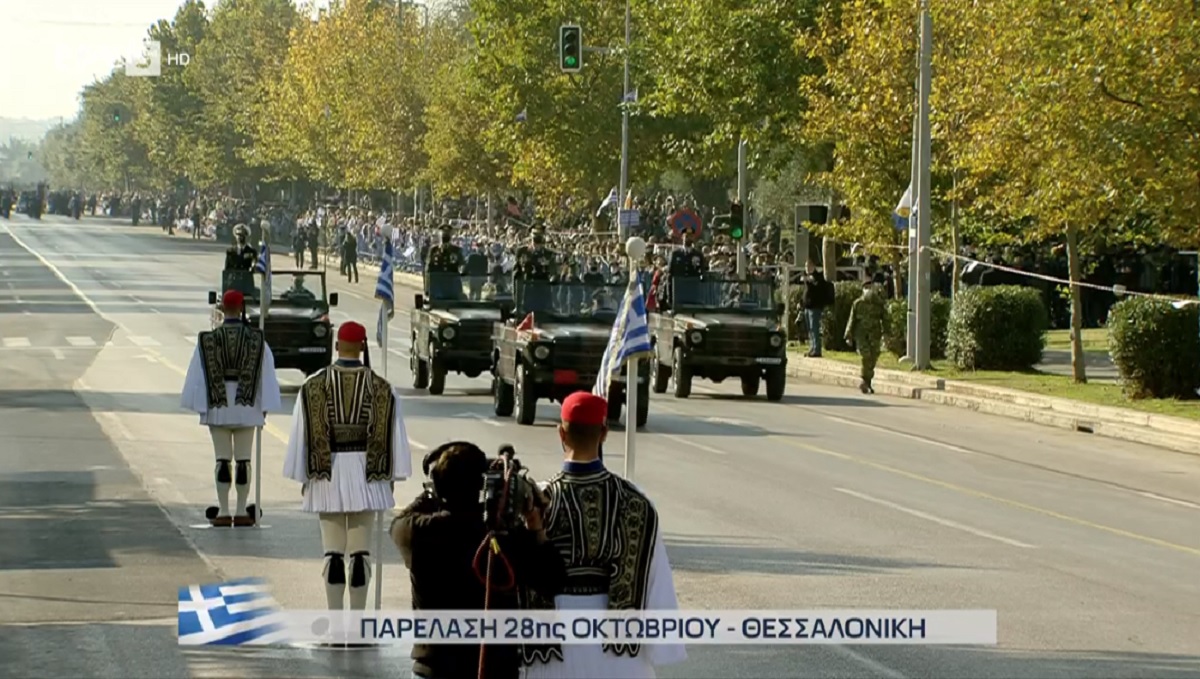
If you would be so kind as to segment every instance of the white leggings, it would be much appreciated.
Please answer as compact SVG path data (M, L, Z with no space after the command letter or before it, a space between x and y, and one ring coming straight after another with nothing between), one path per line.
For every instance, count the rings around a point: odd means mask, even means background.
M224 427L209 427L217 463L216 472L216 484L218 500L218 516L230 516L229 501L231 482L236 480L237 503L234 515L240 516L246 513L250 484L250 462L255 440L255 428L249 427L230 428ZM236 472L231 466L231 461L236 461L238 466Z
M349 580L350 609L364 611L370 579L369 556L371 530L375 516L373 512L351 513L319 513L322 543L325 554L324 573L328 607L334 610L343 609L346 586ZM361 581L355 581L354 570L359 563L367 576ZM344 560L348 554L349 561Z

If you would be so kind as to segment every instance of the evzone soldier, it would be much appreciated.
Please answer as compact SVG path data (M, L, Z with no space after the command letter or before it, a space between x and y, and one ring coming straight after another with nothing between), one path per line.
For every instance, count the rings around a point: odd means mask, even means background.
M215 476L218 504L207 509L206 516L213 526L253 526L258 517L258 508L247 505L250 487L251 457L255 441L255 429L264 426L267 412L284 412L272 353L262 332L244 321L244 295L235 289L224 292L222 300L223 324L211 331L201 332L185 379L181 406L199 414L201 424L208 427L213 441L216 463ZM230 513L229 500L231 485L236 487L236 509Z
M302 511L319 515L321 536L325 557L323 574L329 610L344 609L348 581L350 610L365 610L370 579L369 550L374 514L394 508L394 481L407 479L412 473L411 452L399 401L387 380L370 370L365 327L349 321L339 327L336 346L338 358L333 365L311 376L302 386L296 402L283 474L302 485Z
M253 247L247 242L249 237L249 228L244 224L239 224L233 229L234 239L234 244L227 249L224 270L253 271L258 258L258 254Z
M551 480L545 489L549 499L544 519L547 540L556 546L566 565L566 581L562 591L552 602L533 591L521 592L529 610L552 610L671 611L679 608L658 513L650 499L637 486L605 469L601 449L607 435L608 402L592 393L578 392L564 399L558 432L565 455L562 473ZM592 645L526 645L522 650L527 679L587 679L600 676L609 679L639 679L656 676L654 667L682 662L687 656L682 644L647 645L608 643Z

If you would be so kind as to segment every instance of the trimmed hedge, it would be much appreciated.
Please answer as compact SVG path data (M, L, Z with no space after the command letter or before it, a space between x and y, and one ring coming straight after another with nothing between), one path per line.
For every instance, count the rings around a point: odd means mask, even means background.
M885 348L896 357L906 356L907 344L907 319L908 307L906 299L891 299L888 304L888 316L885 328ZM931 359L943 359L946 355L946 348L948 325L952 307L951 300L939 294L933 294L931 302L932 317L931 322Z
M855 281L839 281L834 283L835 291L835 302L833 306L826 309L822 317L823 348L832 351L850 351L850 347L845 340L844 335L849 319L852 306L855 300L861 296L863 291L862 283Z
M1167 301L1143 297L1128 297L1115 304L1109 312L1107 323L1110 355L1119 372L1125 394L1132 399L1153 398L1195 399L1200 382L1200 310L1195 304L1177 308Z
M953 301L947 332L946 356L958 369L971 370L1028 371L1041 361L1045 345L1045 334L1049 324L1048 313L1040 291L1028 286L964 286Z

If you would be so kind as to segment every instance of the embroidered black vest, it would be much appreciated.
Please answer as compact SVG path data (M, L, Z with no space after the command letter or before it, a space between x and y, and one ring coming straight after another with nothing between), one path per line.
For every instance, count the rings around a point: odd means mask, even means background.
M390 384L367 367L347 367L334 365L310 377L301 388L300 397L303 403L307 452L307 472L309 479L330 480L332 473L332 456L340 452L366 452L367 481L393 481L393 423L396 405Z
M200 356L207 389L208 409L229 407L226 382L237 382L235 405L252 407L255 402L260 382L265 342L263 333L255 328L240 324L225 324L213 330L199 333Z
M566 563L567 581L562 593L568 595L608 594L609 609L615 611L644 610L648 593L651 563L658 531L658 515L651 502L632 484L605 469L587 473L561 473L550 482L547 491L551 501L545 518L547 537L558 549ZM525 645L521 651L525 664L564 659L559 645ZM555 607L554 602L538 595L530 589L520 592L523 608L548 610ZM640 651L639 644L603 644L604 650L620 656L636 657Z

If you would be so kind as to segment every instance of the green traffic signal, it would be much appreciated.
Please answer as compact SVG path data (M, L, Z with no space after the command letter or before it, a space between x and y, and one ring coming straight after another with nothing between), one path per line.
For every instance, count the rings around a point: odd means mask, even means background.
M730 209L729 224L729 233L730 237L736 240L740 240L744 238L744 227L743 206L739 203L731 203Z
M565 72L577 72L581 70L582 62L582 43L581 28L576 25L565 25L560 27L560 69Z

